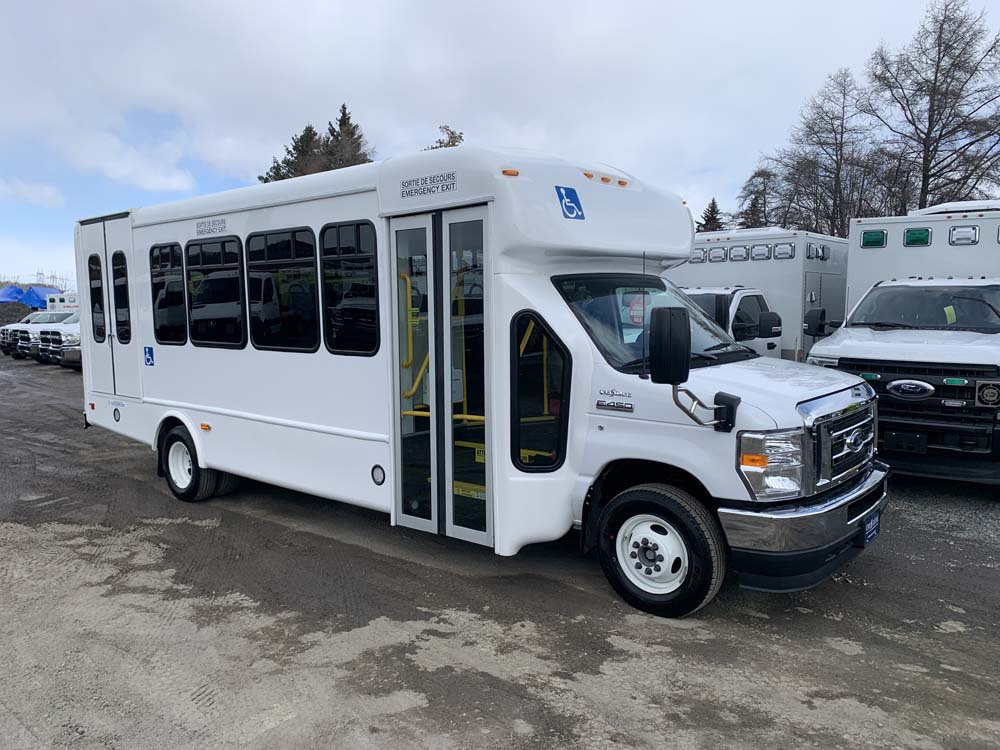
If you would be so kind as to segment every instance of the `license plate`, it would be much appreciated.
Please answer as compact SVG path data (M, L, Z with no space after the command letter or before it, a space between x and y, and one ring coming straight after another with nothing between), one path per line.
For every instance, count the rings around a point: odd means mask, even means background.
M917 433L887 431L884 436L884 448L887 450L923 454L927 454L927 434Z
M863 535L863 543L866 547L871 543L879 536L880 530L880 510L877 510L862 521Z

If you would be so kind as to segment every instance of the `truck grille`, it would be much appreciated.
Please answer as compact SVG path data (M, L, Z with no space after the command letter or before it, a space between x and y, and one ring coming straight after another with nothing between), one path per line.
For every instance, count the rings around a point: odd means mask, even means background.
M987 365L908 362L895 362L861 359L841 359L837 368L863 376L876 392L879 400L879 417L883 442L885 431L915 432L927 436L927 448L985 453L992 451L993 433L998 411L996 407L979 406L976 402L976 387L979 380L1000 381L998 366ZM918 400L897 398L886 387L896 379L913 379L922 381L934 387L934 395ZM968 381L960 385L954 381Z
M21 353L28 353L30 350L30 332L25 329L18 330L18 348Z
M875 453L877 418L875 402L871 401L848 413L818 419L814 425L815 463L817 470L817 486L834 485L847 481L870 463Z

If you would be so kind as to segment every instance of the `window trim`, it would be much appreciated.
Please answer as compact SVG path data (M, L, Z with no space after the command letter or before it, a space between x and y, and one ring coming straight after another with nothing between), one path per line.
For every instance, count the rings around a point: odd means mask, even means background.
M358 219L346 221L332 222L322 225L317 235L317 244L318 282L319 287L321 336L323 344L329 353L340 356L369 357L375 357L381 351L382 333L382 308L380 297L382 292L379 275L379 266L378 255L379 247L378 232L374 223L368 219ZM325 291L325 279L323 267L324 258L322 244L324 234L328 229L351 225L359 226L363 224L371 225L375 241L375 248L372 254L373 262L373 277L375 284L375 299L376 335L374 347L371 351L341 350L332 348L327 336Z
M773 251L771 243L759 243L750 245L750 261L770 261L773 257ZM766 248L766 255L759 257L754 257L754 252L755 248Z
M151 320L155 342L159 345L170 346L183 346L187 344L189 339L188 333L187 310L187 285L185 269L185 252L183 246L178 242L164 242L151 245L149 251L148 262L150 273ZM152 297L152 286L153 278L152 257L153 251L165 248L172 248L176 246L180 250L181 262L180 266L184 316L183 341L166 341L159 339L155 319L155 301Z
M111 306L114 319L115 329L115 336L119 344L126 345L130 344L132 339L132 319L130 303L130 297L128 267L128 259L124 251L118 250L113 252L111 262L111 295L112 304ZM115 284L115 259L121 257L124 271L125 309L127 317L128 337L123 341L119 332L117 294Z
M772 258L775 260L787 260L795 258L796 250L795 242L781 242L779 243L774 243L772 247ZM778 255L778 248L780 247L790 249L790 253L786 255Z
M933 228L928 226L929 227L908 227L903 229L903 247L930 247L933 242ZM908 233L913 232L914 231L927 231L927 243L916 243L908 242L907 239Z
M888 231L884 229L862 229L859 238L859 244L860 248L865 250L885 248L887 245ZM871 244L867 245L865 243L865 234L879 232L882 234L882 242L878 245Z
M282 347L258 345L253 341L252 328L249 323L250 313L249 285L251 264L266 265L272 263L272 261L250 261L248 250L244 249L246 309L248 322L247 331L247 336L252 348L261 351L273 351L299 353L316 353L322 345L323 333L323 311L320 288L322 285L320 260L321 254L316 234L310 226L299 226L290 228L284 228L252 232L245 237L244 248L248 247L251 240L255 237L288 232L292 235L293 249L293 256L289 261L294 263L305 259L298 259L294 257L294 234L300 232L309 232L312 237L314 250L313 263L313 269L316 275L316 288L314 297L316 304L316 344L311 348ZM273 263L279 263L282 261L273 261Z
M720 263L728 261L729 248L725 246L708 247L708 263ZM721 250L721 257L713 258L712 255L715 250Z
M100 255L96 253L93 253L88 256L88 286L89 296L88 303L91 320L91 326L93 339L97 343L105 343L107 340L107 299L104 292L105 288L105 282L103 274L103 265ZM104 335L98 338L94 317L93 308L93 281L90 274L91 266L91 260L97 259L99 277L100 275L101 289L102 320L104 331Z
M693 247L689 256L689 264L698 264L707 262L708 253L707 252L707 247Z
M980 234L980 226L978 225L954 225L949 228L949 245L961 247L968 246L974 246L979 244ZM972 242L955 242L954 235L956 229L973 229L975 230Z
M238 236L234 235L217 236L213 235L187 241L182 248L182 267L184 271L185 312L187 332L187 339L194 347L240 350L245 349L249 338L248 306L246 280L246 261L243 244ZM188 292L189 276L189 268L187 260L188 250L191 245L200 245L216 243L223 243L235 240L239 257L236 266L240 275L239 285L242 307L242 340L238 343L199 342L194 339L192 333L191 307L192 299Z
M559 470L565 462L567 456L570 412L569 403L572 396L572 356L569 349L557 335L538 311L530 308L524 308L512 314L510 325L510 350L509 354L510 372L511 460L515 468L524 473L550 473ZM563 381L563 390L566 395L562 402L566 408L561 408L557 445L558 453L556 462L548 466L526 466L521 462L520 451L520 437L518 403L517 353L519 345L517 327L519 320L529 315L565 358Z
M729 262L745 262L750 260L750 245L734 245L729 247ZM740 247L746 253L744 257L734 257L732 251Z

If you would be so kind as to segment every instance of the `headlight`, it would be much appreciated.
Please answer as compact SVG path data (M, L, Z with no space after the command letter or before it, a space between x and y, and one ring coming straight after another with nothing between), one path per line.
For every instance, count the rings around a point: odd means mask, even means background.
M811 354L807 356L806 361L809 364L825 367L837 367L839 364L839 357L834 357Z
M740 434L740 448L738 460L738 467L755 499L759 501L783 500L800 497L803 493L803 447L804 433L802 429L769 432L745 432Z
M67 335L63 337L63 345L76 345L80 343L80 337L77 335Z

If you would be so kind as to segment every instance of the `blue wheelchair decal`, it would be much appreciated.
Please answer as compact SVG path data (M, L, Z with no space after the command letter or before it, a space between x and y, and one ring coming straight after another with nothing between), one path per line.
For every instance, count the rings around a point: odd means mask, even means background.
M584 220L585 218L581 203L578 195L575 189L570 187L554 186L560 200L560 204L563 216L567 219L571 219Z
M154 366L154 352L153 347L144 347L144 362L146 366Z

